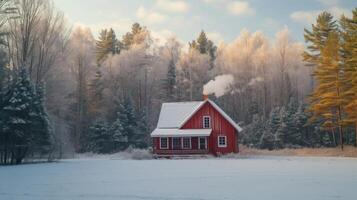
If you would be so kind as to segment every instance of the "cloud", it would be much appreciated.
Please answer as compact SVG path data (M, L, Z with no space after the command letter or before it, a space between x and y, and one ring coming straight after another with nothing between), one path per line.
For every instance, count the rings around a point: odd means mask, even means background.
M117 34L117 37L119 34L123 34L130 30L133 23L134 23L131 19L127 18L121 18L123 19L112 20L114 21L110 21L103 23L91 24L85 25L87 26L92 30L94 37L97 37L102 29L106 29L113 28ZM80 24L78 21L76 24Z
M151 35L153 38L155 42L158 46L161 46L165 45L166 42L171 38L177 38L177 37L174 32L171 31L166 29L162 29L164 30L155 31L151 31Z
M156 24L161 23L167 20L167 16L162 14L158 12L148 10L143 6L141 6L137 9L136 14L137 18L144 21L145 22L151 24Z
M187 2L180 0L156 0L156 7L161 10L166 12L170 12L183 13L188 11L189 9L189 5Z
M213 41L216 45L220 45L219 44L224 42L224 39L222 35L218 32L207 32L206 34L208 38L209 39Z
M290 18L296 22L307 25L307 24L311 24L315 22L318 15L324 11L324 10L313 10L311 11L296 11L292 13L291 12ZM325 9L325 11L329 12L335 17L338 19L343 14L348 17L351 17L351 11L350 11L347 9L336 6L332 6L331 8Z
M322 4L330 6L334 6L338 4L339 2L339 0L315 0L318 2Z
M255 14L255 10L254 9L250 7L249 2L245 1L235 1L228 3L226 6L229 12L234 15L253 15Z
M321 11L294 11L290 16L290 18L297 22L304 24L309 24L313 23L318 15Z

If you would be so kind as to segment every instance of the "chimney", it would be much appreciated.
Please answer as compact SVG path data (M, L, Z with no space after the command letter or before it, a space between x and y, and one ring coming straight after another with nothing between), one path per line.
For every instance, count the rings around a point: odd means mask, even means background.
M204 101L208 99L208 95L207 94L203 94L203 99Z

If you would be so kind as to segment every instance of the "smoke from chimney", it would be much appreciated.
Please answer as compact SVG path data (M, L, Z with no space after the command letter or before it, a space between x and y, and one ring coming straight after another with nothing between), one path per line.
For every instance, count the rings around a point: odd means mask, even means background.
M206 84L203 87L203 94L206 95L214 94L217 98L218 97L222 96L230 90L230 85L233 84L234 80L234 78L231 74L227 74L225 75L221 75L217 76L212 80L211 80Z

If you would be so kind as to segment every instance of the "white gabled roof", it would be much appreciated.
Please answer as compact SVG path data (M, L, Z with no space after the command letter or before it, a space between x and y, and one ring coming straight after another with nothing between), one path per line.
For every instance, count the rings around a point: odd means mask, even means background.
M219 106L212 101L208 99L204 101L183 102L165 103L162 104L157 129L178 129L182 127L206 102L210 103L239 133L243 130L238 124L234 122L234 120L229 117Z
M202 105L203 105L204 101L196 101L194 102L181 102L167 103L163 103L161 109L158 123L157 128L180 128L183 124L185 120L191 116L193 112Z
M211 134L212 130L213 129L161 129L157 128L151 133L151 137L176 137L174 136L198 137L208 136Z

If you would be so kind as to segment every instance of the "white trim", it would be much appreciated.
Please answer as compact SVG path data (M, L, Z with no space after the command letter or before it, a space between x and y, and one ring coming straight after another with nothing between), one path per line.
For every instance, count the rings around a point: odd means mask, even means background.
M169 149L169 138L167 137L160 137L159 139L159 143L160 145L159 144L160 149ZM162 148L161 141L161 139L166 139L166 143L167 147L166 148Z
M192 149L192 138L190 137L182 137L181 140L181 145L182 149ZM189 148L184 148L184 142L182 141L186 138L189 139Z
M181 145L179 146L182 146L182 141L181 140L180 137L171 137L172 143L172 150L176 150L174 148L174 144L173 143L174 139L178 138L179 140L180 138L179 142L180 140Z
M212 129L201 129L203 128L197 129L160 129L156 128L151 134L150 133L151 137L199 137L210 136L212 132Z
M217 143L218 147L222 147L220 148L224 147L227 147L227 136L222 135L218 135L217 139ZM225 145L220 145L220 138L225 138Z
M209 115L204 115L206 116L203 116L202 120L203 124L202 125L204 126L201 126L205 129L207 129L211 128L211 117ZM208 118L209 124L209 126L207 127L205 127L205 118Z
M207 145L208 141L207 143L207 137L198 137L198 149L202 149L200 147L200 140L201 138L205 139L205 149L207 149Z

